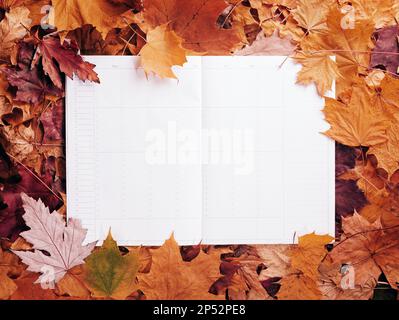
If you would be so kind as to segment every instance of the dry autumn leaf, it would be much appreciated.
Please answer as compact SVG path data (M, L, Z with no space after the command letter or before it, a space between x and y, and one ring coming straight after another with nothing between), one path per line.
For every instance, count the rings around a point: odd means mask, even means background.
M326 250L325 246L333 241L335 238L328 235L317 235L314 233L310 234L299 237L298 246L293 248L292 249L290 254L291 258L291 267L298 270L301 270L302 273L313 279L318 279L318 273L317 269L320 262L326 254Z
M34 54L34 46L30 43L23 42L19 44L18 61L17 66L4 66L0 71L4 73L6 78L10 85L16 89L16 94L14 100L18 102L25 102L27 103L38 104L46 99L51 99L55 100L63 95L63 90L54 86L39 68L31 66L31 60Z
M288 300L306 299L315 300L322 298L317 282L319 278L318 268L320 263L323 259L327 252L326 245L332 242L334 238L328 235L317 235L313 233L299 237L298 246L291 247L288 255L291 259L290 270L288 274L280 281L281 287L277 295L279 299Z
M116 242L114 241L110 232L100 248L91 254L86 260L86 268L85 272L86 276L86 281L94 297L120 299L124 299L131 294L137 289L136 279L136 275L139 268L139 259L138 255L134 250L123 256L120 252Z
M374 223L371 223L356 212L353 217L343 218L344 239L334 247L323 263L325 268L331 269L334 265L337 273L342 265L351 265L354 269L354 284L364 287L372 280L377 281L382 272L384 273L393 288L397 288L397 283L399 283L399 218L391 219L391 225L384 228L381 223L381 219L377 219Z
M234 29L224 29L217 25L218 18L226 8L228 4L223 0L143 0L144 12L144 19L146 24L153 28L169 23L171 30L175 31L177 35L183 39L183 47L188 50L201 53L206 53L210 55L216 55L227 54L240 46L240 40L239 33Z
M185 50L181 46L182 41L179 36L177 36L175 32L170 30L167 24L154 28L154 30L147 32L147 44L140 50L141 64L144 70L147 74L154 73L158 75L162 78L176 78L175 74L173 73L172 68L175 64L181 66L187 62Z
M335 55L340 74L342 75L338 84L338 92L341 93L344 88L349 87L354 83L356 83L357 75L365 73L370 59L370 50L373 45L371 38L374 30L374 26L373 21L357 19L346 21L347 15L339 10L336 6L332 6L330 11L327 16L327 30L317 33L313 33L304 38L301 42L301 50L314 52L327 53L330 55Z
M373 111L372 101L370 95L366 89L362 87L354 87L350 103L346 105L332 98L326 98L326 105L323 111L327 121L332 127L325 134L335 140L345 145L354 147L361 146L367 147L383 143L387 141L387 130L389 125L389 121L385 114L377 110Z
M307 85L314 82L316 85L317 90L320 96L324 96L326 92L332 89L333 82L341 76L338 67L336 63L328 54L324 53L312 52L300 51L294 57L295 61L302 64L302 69L298 72L297 77L297 83Z
M149 274L138 274L139 283L138 288L143 291L148 300L181 300L206 300L223 299L223 296L219 296L209 293L210 286L221 276L219 271L220 261L218 252L216 251L209 255L201 251L197 257L190 262L183 262L178 245L173 237L166 241L162 247L151 251L152 255L152 265Z
M386 143L382 143L377 145L372 146L369 150L369 154L373 154L377 157L379 166L387 171L390 177L395 171L399 169L399 124L395 121L387 130L387 139Z
M92 0L0 0L0 56L2 60L0 82L0 247L0 299L70 299L137 298L143 298L141 290L132 295L132 290L141 289L147 299L176 298L215 299L371 299L376 292L383 293L391 290L375 290L383 272L394 290L398 285L399 145L399 80L395 77L399 67L398 40L399 0L371 0L248 0ZM159 73L163 77L174 77L172 66L184 64L186 53L224 55L234 52L245 55L292 54L303 67L298 76L298 84L315 83L320 95L324 95L336 80L337 100L327 99L326 116L332 127L328 134L335 139L352 147L344 147L354 156L341 162L337 156L337 229L342 238L328 255L323 244L329 239L309 234L298 246L263 245L255 247L259 256L250 254L219 258L222 249L198 245L190 261L183 261L176 243L170 239L161 249L140 248L139 261L140 289L132 281L122 282L112 294L114 281L108 281L110 290L97 290L86 283L86 264L71 268L57 284L55 289L45 290L35 282L40 275L26 271L21 275L26 266L9 250L39 251L17 237L26 227L22 218L21 191L40 198L53 209L59 202L49 189L60 188L57 194L64 194L63 141L63 107L50 107L49 101L61 101L64 93L62 71L70 76L77 71L83 79L95 78L92 67L85 65L77 54L78 48L82 54L138 54L145 44L142 62L147 59L147 73ZM53 16L44 5L55 5L55 24L60 32L38 42L32 41L38 25L46 19L53 25ZM120 259L125 258L114 245L94 252L93 257L108 261L100 252L111 251ZM355 271L355 282L350 290L341 287L349 269ZM57 37L77 40L78 46L71 42L60 42ZM341 215L345 216L341 235ZM57 212L65 214L65 205ZM352 216L354 208L361 213ZM42 183L29 172L37 174ZM208 291L224 294L215 296ZM250 252L254 246L245 246ZM128 249L131 255L137 249ZM336 63L329 57L336 56Z
M13 280L9 276L9 274L12 270L16 264L15 257L11 253L5 252L0 248L0 300L7 299L17 290L17 286Z
M359 19L368 20L372 21L375 25L375 28L378 29L382 28L388 25L397 24L395 20L395 10L392 9L395 7L395 0L379 0L378 2L374 1L364 0L354 0L350 2L356 13L355 17Z
M292 14L295 20L298 21L299 26L305 29L309 33L325 31L327 30L327 25L326 21L329 10L334 1L328 0L329 1L321 0L298 0L296 8L292 10ZM317 7L317 10L314 9Z
M123 4L116 4L106 0L93 0L89 1L73 0L52 0L55 12L55 25L59 31L70 31L83 26L83 25L90 24L96 27L104 39L109 31L114 28L126 26L126 23L123 19L122 13L128 12L129 8Z
M28 271L42 273L37 282L46 281L48 275L47 273L49 269L56 283L72 268L84 263L84 259L88 256L95 246L96 242L83 246L82 243L86 237L87 230L82 228L79 220L70 218L67 227L61 215L55 211L51 213L41 200L37 201L24 194L21 194L24 205L25 213L23 217L30 230L20 233L24 238L33 245L34 252L26 251L13 251L28 267ZM47 252L44 255L43 251Z
M88 62L85 62L81 56L77 54L77 48L74 43L69 43L66 41L61 45L59 37L47 36L37 42L39 42L32 62L32 66L36 66L40 60L41 60L45 74L49 76L52 81L58 88L62 89L63 86L59 70L72 79L74 74L83 81L90 80L88 81L100 82L97 73L92 69L96 66Z
M0 23L0 58L4 59L9 58L10 53L16 45L16 41L23 38L28 32L26 28L29 28L32 21L29 17L30 12L27 8L23 7L16 7L18 8L13 8L8 12L6 12L5 17Z
M234 55L242 56L273 55L285 55L289 56L295 51L295 47L289 37L283 38L283 39L279 37L278 32L275 32L271 37L266 37L262 31L257 36L255 40L252 44L241 49L235 52Z
M12 300L55 300L59 298L54 291L47 288L42 288L41 285L36 283L38 278L37 274L30 272L26 271L15 281L18 287L17 289L10 298Z
M388 104L398 109L395 111L399 111L399 81L398 79L393 77L389 75L386 75L381 82L381 92L380 94L382 99L384 103Z
M91 297L91 293L88 288L88 286L85 281L84 271L83 265L79 265L69 270L67 274L56 284L56 292L58 295L67 296L74 297L72 298L88 299Z

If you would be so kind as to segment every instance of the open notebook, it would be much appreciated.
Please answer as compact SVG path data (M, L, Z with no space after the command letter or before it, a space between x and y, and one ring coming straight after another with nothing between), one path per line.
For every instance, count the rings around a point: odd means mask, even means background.
M311 232L334 234L335 191L334 186L334 143L320 133L327 128L321 112L324 102L317 94L315 88L295 85L296 73L300 68L290 60L284 61L286 57L191 57L183 68L175 68L178 80L149 77L138 67L138 57L118 57L92 56L85 59L95 64L102 84L86 83L76 80L67 80L67 174L68 216L81 219L88 230L88 241L104 239L109 228L120 245L159 245L173 233L180 244L237 244L292 243L298 235Z

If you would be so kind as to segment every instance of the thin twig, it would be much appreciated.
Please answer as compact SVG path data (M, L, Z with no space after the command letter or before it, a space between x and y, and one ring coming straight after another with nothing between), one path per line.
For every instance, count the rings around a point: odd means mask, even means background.
M357 236L366 234L372 232L384 231L392 229L399 228L399 224L397 225L396 225L384 228L379 228L362 231L360 231L351 235L337 243L333 249L333 250L348 240L352 238ZM322 261L324 261L329 254L328 252L323 259Z
M20 165L29 173L34 177L44 186L58 199L62 202L63 202L63 199L56 194L42 179L26 166L16 158L14 156L7 152L6 154Z
M244 0L241 0L235 4L226 16L221 26L222 30L223 29L227 21L235 9L240 5L241 5Z
M135 30L134 30L128 22L123 16L122 18L123 20L128 26L131 30L132 31L144 41L147 43L147 40Z

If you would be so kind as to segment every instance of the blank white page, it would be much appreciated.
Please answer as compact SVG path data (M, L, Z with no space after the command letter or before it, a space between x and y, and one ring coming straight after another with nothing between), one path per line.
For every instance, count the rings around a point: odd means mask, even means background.
M159 146L158 155L154 155L155 162L148 158L148 148L152 146L157 133L165 133L165 140L169 131L179 131L188 127L200 133L201 123L201 58L191 58L186 67L176 70L179 80L153 78L147 79L142 69L137 67L139 60L135 57L123 57L95 56L86 58L96 65L96 70L101 80L101 84L67 80L66 98L67 166L67 200L68 216L81 219L84 227L89 229L87 241L101 240L105 238L110 227L118 244L133 245L159 245L174 232L177 240L182 243L189 244L200 243L202 236L201 224L202 207L201 164L180 165L173 154L173 141ZM163 163L156 162L164 156L168 157ZM198 154L200 150L191 150L191 154Z
M252 244L271 243L292 243L297 236L314 231L334 235L335 207L335 146L333 141L321 134L329 126L324 122L321 110L325 101L318 96L314 86L305 87L296 85L296 74L301 68L288 58L272 56L268 57L254 56L252 57L205 57L202 62L203 96L203 126L221 132L236 132L241 139L236 138L235 148L231 148L227 143L207 148L212 153L228 155L233 150L231 158L225 161L211 162L203 167L203 237L205 243L219 244L232 243ZM252 130L252 138L247 143L243 132Z
M326 129L321 112L323 101L317 94L314 87L304 87L294 84L298 67L289 59L279 68L285 57L190 57L184 68L174 68L179 80L145 77L143 70L138 67L139 57L85 57L95 65L102 84L84 83L78 80L67 80L67 194L68 216L82 219L84 227L89 229L88 241L103 239L111 227L115 239L122 245L160 245L173 231L180 244L196 244L200 242L214 244L292 243L297 235L313 231L334 235L334 143L320 133Z

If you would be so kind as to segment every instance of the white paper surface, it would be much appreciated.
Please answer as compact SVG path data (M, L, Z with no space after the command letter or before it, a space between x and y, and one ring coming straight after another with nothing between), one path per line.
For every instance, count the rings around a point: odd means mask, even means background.
M296 74L300 67L289 60L279 67L286 57L191 57L183 68L174 68L179 80L145 77L143 70L138 68L138 57L120 57L92 56L85 59L95 64L102 84L84 83L78 80L67 80L67 199L68 216L81 219L85 227L89 229L88 241L104 239L110 227L117 242L124 245L160 245L173 233L180 244L196 244L200 242L214 244L233 244L292 243L296 236L313 231L334 235L335 207L334 168L334 143L320 133L327 128L321 112L324 102L317 94L315 88L295 85Z

